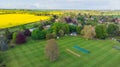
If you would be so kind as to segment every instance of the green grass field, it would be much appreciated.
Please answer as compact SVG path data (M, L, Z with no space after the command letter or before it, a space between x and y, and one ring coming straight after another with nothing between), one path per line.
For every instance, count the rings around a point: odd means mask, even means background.
M44 49L46 44L46 40L35 41L30 39L27 43L22 45L16 46L16 47L9 50L4 53L4 56L7 67L120 67L120 50L117 50L111 47L114 45L116 45L120 46L120 43L116 42L118 41L108 40L84 40L86 39L79 37L81 36L76 37L66 36L68 37L63 37L57 40L60 52L60 54L59 58L56 62L50 63L50 62L46 57L44 54ZM77 45L90 51L91 52L90 54L86 54L82 52L80 52L74 48L72 47L75 45ZM81 55L81 57L78 57L72 54L65 50L68 49L69 49Z

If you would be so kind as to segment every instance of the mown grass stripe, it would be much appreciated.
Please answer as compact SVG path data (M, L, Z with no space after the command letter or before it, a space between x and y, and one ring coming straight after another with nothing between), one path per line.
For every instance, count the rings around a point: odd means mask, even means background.
M77 37L68 36L57 39L57 41L60 51L60 55L57 61L53 63L50 63L49 59L47 59L44 53L44 49L46 44L46 40L41 40L39 41L35 40L31 40L25 44L16 46L16 47L5 52L5 53L4 57L6 58L5 61L7 62L7 66L10 67L63 67L61 66L66 67L102 67L100 66L106 67L110 67L110 65L113 66L111 63L115 64L119 67L120 66L119 61L120 57L119 51L116 50L111 47L114 45L119 45L119 43L115 41L107 40L85 40L85 39L81 37ZM72 47L74 46L77 45L81 47L91 51L91 53L89 54L85 54L74 49ZM79 57L78 59L76 56L68 54L66 51L67 48L81 55L80 59ZM14 66L12 65L15 64Z

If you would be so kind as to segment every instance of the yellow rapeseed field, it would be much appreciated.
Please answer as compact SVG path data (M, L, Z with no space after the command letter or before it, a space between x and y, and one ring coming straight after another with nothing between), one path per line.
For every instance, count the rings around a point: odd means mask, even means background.
M37 21L44 20L48 20L51 18L48 16L37 16L30 14L2 14L4 15L0 15L0 29L5 28L11 27L24 24L31 23Z

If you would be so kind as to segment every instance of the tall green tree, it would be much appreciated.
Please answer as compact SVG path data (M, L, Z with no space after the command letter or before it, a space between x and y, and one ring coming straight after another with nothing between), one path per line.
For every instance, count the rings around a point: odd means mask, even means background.
M113 36L117 35L118 31L119 31L119 27L115 24L109 24L107 30L107 34L108 32L109 36Z
M80 33L82 29L82 27L78 26L76 26L76 30L77 34L81 34Z
M107 30L106 25L102 24L98 25L95 27L96 37L101 39L105 39L107 36Z
M33 39L37 39L38 40L47 38L46 37L46 31L44 30L36 29L32 31L31 35Z
M61 30L63 30L65 34L69 34L70 32L69 25L65 23L63 23L62 26Z
M52 27L53 32L56 32L54 33L59 34L59 31L62 30L66 33L64 34L68 34L69 32L69 25L65 23L60 22L62 23L58 22L57 22L53 24Z
M71 32L76 32L76 26L74 25L69 25L70 32L73 33Z

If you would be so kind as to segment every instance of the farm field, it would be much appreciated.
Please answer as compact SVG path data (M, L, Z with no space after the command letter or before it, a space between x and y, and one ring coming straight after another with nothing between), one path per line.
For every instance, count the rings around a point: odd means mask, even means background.
M66 36L57 40L58 45L60 50L60 56L58 60L56 62L50 63L44 54L44 48L46 44L46 40L40 40L42 41L36 40L28 39L30 40L26 43L21 45L16 46L16 47L9 50L5 52L3 57L5 58L6 66L9 67L120 67L120 62L119 64L120 56L120 51L113 48L111 48L115 45L119 45L120 47L120 43L117 42L117 41L106 39L108 40L87 40L83 38L80 36L75 37L73 36ZM90 53L88 54L86 54L77 50L72 47L76 45L77 45L90 51ZM69 49L76 53L80 55L80 57L78 57L67 51L65 50L68 49Z
M30 23L37 22L43 20L48 20L51 18L48 16L37 16L30 14L2 14L4 15L0 15L1 20L0 21L0 29L5 28L16 26L25 24Z

